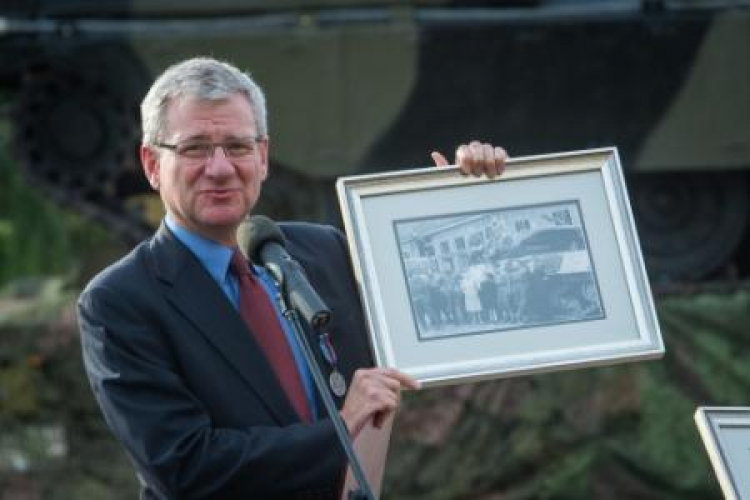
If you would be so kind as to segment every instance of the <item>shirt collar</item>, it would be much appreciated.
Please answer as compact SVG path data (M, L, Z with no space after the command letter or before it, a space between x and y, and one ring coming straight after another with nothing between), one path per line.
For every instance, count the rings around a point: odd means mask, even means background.
M220 284L224 282L226 278L232 253L234 249L218 243L190 231L177 223L174 219L172 215L168 213L165 218L165 223L175 236L179 240L195 255L204 267L215 280Z

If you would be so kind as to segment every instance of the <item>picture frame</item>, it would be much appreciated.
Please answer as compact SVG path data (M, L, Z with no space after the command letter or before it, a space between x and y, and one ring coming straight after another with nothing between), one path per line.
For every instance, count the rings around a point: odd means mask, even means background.
M504 174L495 178L460 175L457 166L423 168L339 178L336 187L358 286L368 325L376 365L397 368L428 386L657 358L665 351L616 148L596 149L508 159Z
M731 406L721 407L702 406L697 408L694 416L696 424L724 496L728 500L750 500L750 431L750 407Z

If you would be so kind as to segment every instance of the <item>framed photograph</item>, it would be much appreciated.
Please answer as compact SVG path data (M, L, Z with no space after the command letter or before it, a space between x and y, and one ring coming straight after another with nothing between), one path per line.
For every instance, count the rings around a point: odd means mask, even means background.
M695 420L725 498L729 500L745 500L750 499L750 407L699 407L695 414Z
M401 369L427 386L661 357L664 349L616 149L602 149L509 159L504 175L494 179L460 175L457 167L428 168L339 178L337 190L377 365Z

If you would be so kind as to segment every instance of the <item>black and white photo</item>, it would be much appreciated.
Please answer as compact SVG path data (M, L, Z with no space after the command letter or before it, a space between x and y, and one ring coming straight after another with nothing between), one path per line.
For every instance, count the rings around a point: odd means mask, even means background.
M588 250L587 236L581 220L579 204L575 200L547 204L393 221L417 332L421 340L458 335L495 332L510 329L560 323L601 319L604 315L595 272Z

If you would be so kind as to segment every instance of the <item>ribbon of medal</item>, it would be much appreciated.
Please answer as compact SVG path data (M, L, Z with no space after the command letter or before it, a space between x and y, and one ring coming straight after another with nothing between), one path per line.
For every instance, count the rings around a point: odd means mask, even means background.
M326 332L319 334L319 346L324 359L331 367L331 372L329 376L329 385L333 393L338 397L344 397L347 388L345 379L337 367L338 357L330 339L330 335Z

